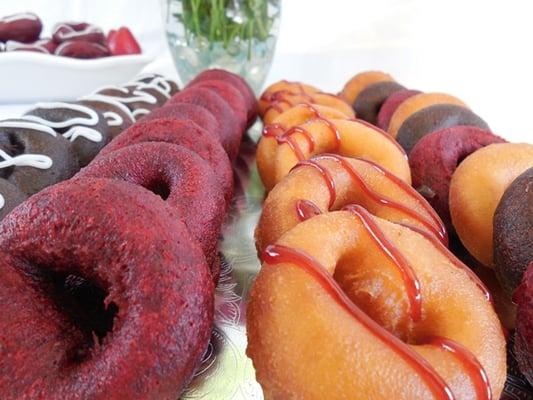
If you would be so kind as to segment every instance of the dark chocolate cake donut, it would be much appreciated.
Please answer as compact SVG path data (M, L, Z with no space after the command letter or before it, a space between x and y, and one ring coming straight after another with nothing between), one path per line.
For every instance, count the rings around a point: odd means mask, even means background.
M19 188L10 182L5 179L0 178L0 221L14 208L19 204L23 202L27 197Z
M403 86L396 82L392 81L386 81L384 82L379 82L366 87L356 98L352 106L356 114L357 118L361 119L374 125L377 125L377 120L381 107L387 98L392 94L396 92L406 90Z
M49 103L37 103L34 108L29 111L24 115L24 119L30 120L50 127L70 141L71 147L77 156L81 167L86 166L110 140L107 123L103 114L85 105L78 102L74 103L60 102L53 102Z
M515 179L505 191L495 211L493 222L494 264L496 275L500 283L510 296L522 280L524 272L528 265L533 259L533 168L530 168Z
M168 207L159 197L128 182L106 179L79 179L58 184L30 198L5 218L0 225L0 300L2 307L0 318L0 399L83 399L106 400L133 399L177 399L190 380L209 342L213 317L213 283L199 246L179 220L169 217ZM64 282L73 277L86 280L103 292L103 308L111 315L109 331L97 333L79 320L79 314L70 311L70 302L65 299Z
M159 74L153 73L146 74L141 74L129 83L137 84L142 83L158 86L160 88L170 97L178 92L179 92L179 87L176 81L165 77Z
M151 90L140 90L139 86L144 84L135 85L131 85L126 87L120 86L109 86L101 88L94 93L105 96L112 100L120 102L129 108L133 114L135 120L137 120L163 105L168 99L168 97L161 93L161 91L150 86Z
M122 103L105 96L93 94L80 98L79 103L90 107L103 114L108 127L108 132L111 140L134 123L135 119L131 111Z
M193 237L199 241L210 266L216 265L218 239L226 206L222 189L218 184L217 178L208 163L195 153L181 146L165 143L141 143L120 149L96 160L78 174L76 178L93 177L123 180L143 187L159 195L175 212L177 218L185 222ZM213 272L214 278L218 277L218 269Z
M32 121L21 119L0 121L0 177L12 183L27 195L32 195L49 186L72 177L79 169L78 159L71 149L68 141L49 127Z
M233 175L230 160L218 141L211 136L208 132L189 120L183 120L167 118L153 120L141 121L126 130L103 149L97 157L97 159L125 147L144 142L164 142L183 146L194 152L209 163L213 171L216 175L225 195L226 202L229 204L233 191Z
M396 139L404 149L408 155L416 143L424 136L435 131L454 126L471 126L478 127L482 129L489 130L487 123L470 110L462 106L447 104L437 104L422 109L416 112L406 119L401 126L396 137Z

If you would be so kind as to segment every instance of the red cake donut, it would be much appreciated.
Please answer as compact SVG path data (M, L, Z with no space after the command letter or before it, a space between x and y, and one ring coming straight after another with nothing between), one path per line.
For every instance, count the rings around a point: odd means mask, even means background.
M242 125L245 129L247 122L247 109L243 95L232 85L230 83L219 80L201 80L190 85L187 87L200 87L209 89L224 99L234 112L242 123Z
M189 382L204 353L210 337L213 313L213 285L201 250L182 222L169 217L167 206L156 196L129 183L105 179L80 179L74 183L67 181L44 190L19 206L0 224L0 299L2 306L0 317L0 399L83 399L104 400L133 399L176 399ZM109 331L100 336L92 329L79 321L78 314L69 312L70 303L65 301L62 283L74 276L94 283L104 294L103 308L114 313Z
M59 44L69 41L80 41L91 42L101 44L105 44L105 36L102 30L96 26L88 23L80 22L64 22L56 25L53 30L52 36L54 41Z
M229 83L239 90L243 96L247 107L248 121L248 126L251 126L255 121L257 117L257 102L256 97L252 89L242 77L238 75L222 69L212 69L208 70L205 70L196 76L189 84L190 85L205 80L220 80Z
M109 49L105 46L98 43L79 40L75 40L61 43L55 50L53 54L60 56L83 59L91 59L105 57L110 56Z
M27 12L6 16L0 19L0 42L6 42L9 40L14 40L19 42L28 43L36 41L39 37L43 27L40 19L36 14Z
M501 143L506 141L487 130L471 126L455 126L431 133L425 136L415 145L410 154L409 161L413 185L428 201L438 213L449 231L453 231L449 209L449 191L451 178L459 163L469 155L480 148L493 143Z
M184 103L180 103L176 104L166 104L162 107L151 112L142 118L142 121L145 121L164 118L170 118L180 120L188 120L192 121L196 124L210 133L213 138L220 142L219 137L219 123L212 113L203 107L197 105Z
M383 103L379 111L377 119L377 126L383 130L388 131L388 127L392 116L401 103L411 97L422 92L415 90L401 90L391 94Z
M209 133L191 121L187 120L180 120L168 118L157 119L138 122L123 132L117 137L100 152L98 158L127 146L145 142L163 142L175 144L185 147L194 152L209 163L214 173L217 175L220 185L223 189L227 204L231 200L233 189L233 175L230 162L227 155L218 141L213 139Z
M234 160L238 152L244 128L238 117L224 99L209 89L200 87L189 87L176 94L169 100L167 104L174 104L185 103L199 105L211 112L219 124L219 128L218 132L220 139L222 145L232 160Z
M222 190L218 184L217 179L208 163L193 152L181 146L165 143L141 143L118 150L96 160L80 172L76 177L91 177L124 180L141 186L159 195L173 210L178 218L185 222L193 237L199 241L212 271L214 279L218 279L219 267L217 260L217 250L218 238L226 206Z

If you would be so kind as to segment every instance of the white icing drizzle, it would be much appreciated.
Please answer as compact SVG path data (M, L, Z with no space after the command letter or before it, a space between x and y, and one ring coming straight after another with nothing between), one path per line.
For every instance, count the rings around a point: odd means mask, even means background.
M102 134L98 131L92 128L86 126L82 126L76 125L78 126L74 126L62 135L64 137L72 142L74 142L77 138L82 137L90 141L95 142L102 142L103 138Z
M0 194L0 210L4 208L3 207L5 206L5 201L4 197Z
M76 30L70 25L76 25L79 23L73 22L68 23L63 23L59 24L54 27L54 32L58 31L59 29L66 28L67 32L56 32L61 40L68 40L80 36L93 33L103 33L101 29L93 25L89 24L84 29L80 30Z
M125 94L129 94L130 90L124 87L112 86L107 86L101 88L97 90L97 94L104 96L116 101L126 104L137 102L142 102L153 105L157 103L157 98L149 93L137 90L134 90L129 97L122 97L103 94L99 93L104 90L115 90L121 92Z
M53 137L57 137L57 133L53 129L48 126L36 122L30 121L21 121L18 120L14 121L0 121L0 128L15 128L35 130L52 135ZM22 119L26 119L27 115L19 118Z
M165 91L164 89L157 85L152 83L140 83L138 84L137 85L136 90L144 91L144 89L153 89L155 90L168 99L170 98L170 94L166 92Z
M44 109L70 109L87 115L87 118L83 117L76 117L61 121L56 122L47 120L41 117L33 115L25 115L25 118L45 125L50 127L59 129L64 128L73 127L63 134L64 137L73 141L80 136L94 142L99 142L103 140L102 134L95 129L88 127L97 125L99 121L99 116L95 111L85 105L59 102L52 102L50 103L37 103L35 107L32 111L39 108Z
M150 113L150 110L146 109L144 109L140 108L133 111L133 114L136 120L138 116L142 116Z
M4 159L4 161L0 161L0 168L6 168L14 166L25 166L32 167L40 169L49 169L53 164L53 160L49 157L45 155L37 154L23 154L12 157L4 151L0 149L0 157Z
M48 50L44 45L40 44L37 42L33 44L28 44L16 41L10 40L6 42L5 46L5 50L7 51L28 50L38 49L40 51L44 53L51 54Z
M129 117L132 122L134 122L135 118L133 114L128 107L119 101L115 100L111 97L105 95L97 94L93 94L81 97L80 100L99 102L109 104L114 106L118 108ZM106 112L104 116L108 117ZM120 124L116 124L118 125L122 124L122 121ZM114 126L113 124L109 126ZM109 125L109 120L108 123Z
M170 84L170 80L162 76L155 74L141 74L134 80L130 83L137 84L148 84L156 86L162 89L167 96L169 98L172 89ZM142 81L149 78L149 82L144 82ZM178 84L174 82L176 85Z
M11 16L6 16L2 18L0 18L0 22L8 23L21 20L39 20L38 16L36 14L32 13L18 13L20 14L9 15Z
M106 119L107 124L111 127L116 126L120 126L122 125L124 121L122 117L117 113L112 111L107 111L103 113L103 114Z

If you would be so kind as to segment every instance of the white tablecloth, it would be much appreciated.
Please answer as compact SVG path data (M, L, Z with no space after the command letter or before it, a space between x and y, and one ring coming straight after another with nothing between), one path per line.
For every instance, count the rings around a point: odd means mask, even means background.
M495 132L509 140L532 142L530 130L531 98L533 91L533 59L530 41L533 36L533 26L530 22L532 3L527 0L492 1L488 0L449 0L445 2L437 0L284 0L282 21L279 42L267 83L282 79L299 80L311 83L327 91L339 91L346 80L359 71L370 69L379 69L390 73L406 86L426 91L445 91L463 99L472 109L486 120ZM29 10L39 13L48 30L56 21L81 20L96 23L106 30L122 25L128 25L141 42L145 51L155 57L155 61L148 66L147 70L177 76L166 44L160 6L160 0L3 0L0 3L0 15ZM29 105L0 105L0 118L19 115ZM23 81L24 77L8 77Z

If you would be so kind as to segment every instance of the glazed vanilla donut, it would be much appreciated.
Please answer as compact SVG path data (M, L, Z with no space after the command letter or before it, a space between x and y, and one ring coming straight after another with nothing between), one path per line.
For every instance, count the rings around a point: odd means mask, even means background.
M371 85L382 82L389 82L394 81L393 77L388 74L378 71L366 71L356 75L349 80L345 85L340 94L341 98L343 98L348 104L353 105L358 95L365 89Z
M285 80L281 80L267 87L260 97L258 101L258 114L262 117L272 102L276 100L276 97L280 95L280 93L299 94L308 94L317 93L321 91L316 87L299 82L293 82Z
M365 158L375 162L410 184L411 180L409 167L405 153L397 143L386 133L373 126L362 121L321 118L317 118L291 128L281 135L275 137L276 143L275 151L270 158L258 156L257 160L259 173L267 190L271 190L299 161L305 160L315 155L325 153L334 153L344 156Z
M459 99L451 95L442 93L421 93L408 98L400 104L391 117L388 127L388 132L394 137L396 137L401 126L409 117L418 111L433 105L442 104L447 104L461 106L467 108L466 104Z
M296 225L263 253L263 266L254 284L247 310L248 354L251 358L266 399L443 399L499 399L506 377L505 341L499 321L479 283L473 280L467 269L430 235L424 236L406 227L373 217L361 206L350 206L350 210L333 212L317 216Z
M342 209L345 205L355 203L362 205L371 213L383 219L417 227L433 235L445 244L447 243L446 231L440 219L425 199L409 185L378 165L367 160L343 157L331 154L324 154L300 163L270 191L263 205L263 210L255 233L258 252L263 251L267 245L275 243L283 234L299 223L313 216L335 210Z
M476 151L463 160L454 173L450 185L449 203L452 222L461 241L468 251L479 261L486 266L493 267L493 217L497 206L504 192L514 179L533 166L533 144L502 143L487 146Z
M276 118L285 111L299 104L306 104L321 105L336 109L344 114L348 117L354 118L355 116L352 107L339 97L333 94L321 92L311 93L300 93L296 94L282 91L274 93L270 104L265 110L262 118L265 125L273 123Z

